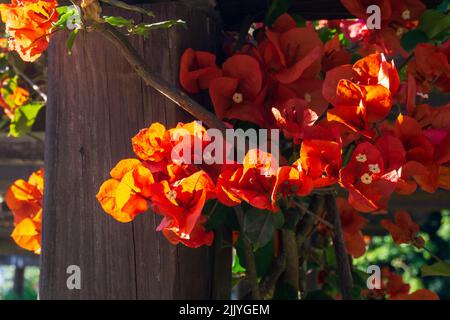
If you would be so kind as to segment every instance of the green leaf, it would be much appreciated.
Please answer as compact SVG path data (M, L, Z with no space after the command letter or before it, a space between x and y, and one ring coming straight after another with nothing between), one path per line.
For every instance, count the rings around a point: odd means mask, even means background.
M421 274L423 277L430 276L439 276L450 277L450 264L444 261L440 261L432 265L426 265L421 268Z
M335 251L333 246L329 246L325 249L324 254L325 252L325 261L327 266L332 267L332 268L336 266L336 258Z
M442 33L450 28L450 16L440 11L433 9L429 9L431 10L427 10L421 15L419 24L418 29L426 33L429 39L434 39L437 35Z
M208 201L205 206L203 212L205 214L212 214L208 218L207 223L206 221L205 228L208 230L215 230L222 226L227 226L231 230L238 230L238 225L234 211L233 207L228 207L216 201ZM213 206L216 206L214 210L212 211Z
M274 258L275 248L275 242L273 237L270 242L263 247L258 249L254 252L254 256L256 267L257 276L261 277L265 275L269 270L272 264ZM247 265L243 247L242 234L235 244L236 253L239 258L239 264L245 269Z
M39 112L44 105L44 103L40 102L32 102L18 108L15 113L14 119L11 121L9 135L14 137L18 137L27 133L31 131L33 125Z
M233 260L232 269L232 273L236 274L243 273L247 270L240 264L240 263L238 255L236 255L238 254L234 255Z
M113 26L120 27L130 27L134 24L134 20L130 19L126 19L120 16L104 16L103 19L109 24Z
M404 34L401 40L401 46L407 51L411 51L415 48L417 44L426 42L430 41L427 35L424 31L416 29L414 29Z
M275 228L275 214L269 211L265 210L260 210L255 208L251 208L251 209L245 212L243 224L243 231L252 243L254 250L255 250L264 246L271 240L274 234Z
M180 25L185 27L187 29L186 22L182 20L165 20L167 21L162 21L154 23L141 23L129 28L128 30L130 33L134 33L145 37L149 35L149 31L157 29L167 29L176 26Z
M72 30L69 35L67 40L66 45L68 52L68 54L71 54L72 48L76 37L78 33L78 29L74 29L76 30Z
M66 27L68 19L77 16L79 17L79 12L72 6L62 6L57 8L58 14L59 14L59 18L57 22L53 25L52 29L62 29ZM81 22L81 17L80 20Z

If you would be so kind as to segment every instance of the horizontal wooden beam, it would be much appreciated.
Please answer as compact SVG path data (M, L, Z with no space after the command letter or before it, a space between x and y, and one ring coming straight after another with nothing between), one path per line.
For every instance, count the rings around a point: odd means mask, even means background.
M15 164L34 162L42 162L44 158L44 132L39 132L37 133L33 133L33 136L25 136L18 138L9 137L5 134L0 134L0 164L17 163Z
M0 257L0 265L12 265L31 266L39 266L39 256L37 255L7 255L1 254Z

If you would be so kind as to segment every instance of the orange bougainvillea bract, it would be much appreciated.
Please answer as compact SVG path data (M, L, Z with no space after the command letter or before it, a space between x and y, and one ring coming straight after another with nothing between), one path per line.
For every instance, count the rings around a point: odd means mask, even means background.
M56 0L12 0L11 4L0 4L0 11L2 20L6 25L6 32L9 36L9 49L17 52L24 61L32 62L41 56L42 52L46 50L49 42L53 25L58 19L58 14L56 10L58 4Z
M20 179L15 181L6 192L5 197L6 204L13 214L15 227L11 235L15 242L24 249L32 251L38 255L41 251L41 234L42 212L42 206L44 187L44 171L41 169L31 174L28 181Z

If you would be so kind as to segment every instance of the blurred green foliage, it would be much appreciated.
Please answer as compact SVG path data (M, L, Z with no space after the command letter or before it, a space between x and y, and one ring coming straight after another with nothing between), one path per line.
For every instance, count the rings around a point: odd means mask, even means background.
M431 290L437 293L441 299L450 299L450 278L437 276L425 277L421 277L420 271L422 266L434 264L436 261L426 250L419 250L409 245L395 245L390 235L373 237L365 255L363 257L354 260L354 267L360 270L366 270L369 265L387 266L403 276L404 281L411 285L411 291L423 288ZM443 260L450 261L450 210L445 210L441 212L434 212L429 215L425 223L421 225L421 235L426 241L426 247Z
M25 270L25 275L23 295L22 297L17 296L13 289L14 273L14 266L0 266L0 300L37 300L37 290L39 275L39 268L35 267L27 267Z

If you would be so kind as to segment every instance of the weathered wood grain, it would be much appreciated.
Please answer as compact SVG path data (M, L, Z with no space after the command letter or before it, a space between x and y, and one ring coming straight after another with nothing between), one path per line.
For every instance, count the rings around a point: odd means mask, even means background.
M188 117L166 98L144 85L116 49L98 35L82 33L76 41L70 57L65 52L65 34L58 34L52 41L49 51L49 84L45 160L46 164L43 230L43 247L40 288L40 298L45 299L209 299L212 293L211 274L212 255L209 248L191 249L181 246L172 246L155 229L161 219L152 213L146 213L138 217L133 223L123 224L117 222L103 212L95 197L101 183L108 178L109 171L120 159L133 156L130 140L140 129L157 120L171 126ZM131 40L144 56L151 68L172 83L178 84L178 64L181 53L188 47L207 50L215 50L216 30L212 21L195 11L178 3L163 3L149 6L155 13L158 20L173 19L182 19L186 21L189 29L177 28L152 32L146 42L136 36ZM66 286L66 267L72 264L80 265L82 274L82 290L68 290ZM137 23L142 19L140 15L108 8L105 13L133 17ZM223 277L230 277L229 258L222 268Z

